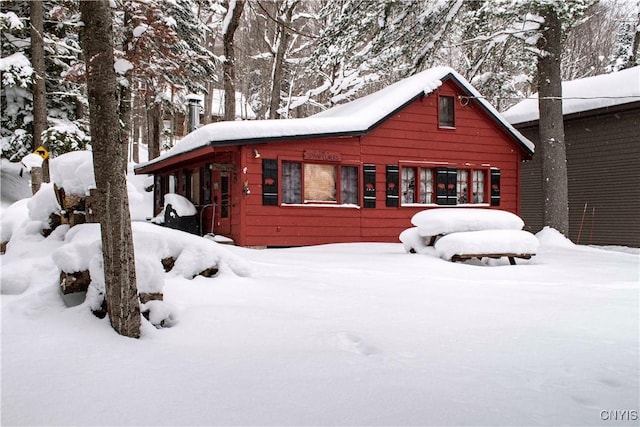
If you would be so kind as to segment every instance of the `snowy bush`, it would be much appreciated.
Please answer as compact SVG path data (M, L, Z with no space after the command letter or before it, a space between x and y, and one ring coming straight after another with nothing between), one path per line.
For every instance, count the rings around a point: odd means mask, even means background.
M74 151L85 150L90 142L90 137L75 123L66 120L49 118L49 121L53 123L42 135L43 144L46 144L53 156L58 156L62 154Z

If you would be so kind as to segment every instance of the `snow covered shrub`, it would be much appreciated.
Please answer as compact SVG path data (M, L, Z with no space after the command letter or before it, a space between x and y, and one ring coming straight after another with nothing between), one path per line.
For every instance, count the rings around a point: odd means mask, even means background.
M2 158L8 159L11 161L17 161L30 153L29 147L31 147L33 138L31 134L21 129L17 129L13 134L0 137L0 154ZM3 133L6 131L3 123Z
M2 110L0 132L0 148L2 157L15 161L25 156L29 152L25 147L30 147L32 138L28 128L33 119L32 110L32 95L29 90L33 82L34 71L28 58L20 51L0 59L1 87L0 96Z
M90 141L89 137L78 125L67 120L55 119L48 119L54 124L43 133L43 144L48 144L51 153L55 156L74 151L85 150Z

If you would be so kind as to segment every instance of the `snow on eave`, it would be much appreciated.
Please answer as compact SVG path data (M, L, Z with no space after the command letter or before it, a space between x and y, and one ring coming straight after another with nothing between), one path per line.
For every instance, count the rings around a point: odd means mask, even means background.
M632 103L640 101L640 65L618 72L562 82L563 110L563 115L567 115ZM530 122L535 122L539 120L538 101L538 94L535 94L513 106L503 113L504 117L512 124L518 124Z
M357 135L365 134L401 109L421 96L428 95L441 86L443 82L451 78L483 107L488 114L492 117L531 155L534 151L534 145L507 122L494 107L489 104L471 84L459 74L449 67L434 67L390 85L376 92L305 118L241 121L225 121L208 124L190 133L181 140L170 150L159 157L137 167L136 171L176 156L195 151L208 146L237 145L306 138Z

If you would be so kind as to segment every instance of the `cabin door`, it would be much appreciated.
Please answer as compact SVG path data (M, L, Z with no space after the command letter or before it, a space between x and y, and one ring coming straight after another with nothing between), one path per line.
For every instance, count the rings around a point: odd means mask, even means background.
M230 204L230 173L227 171L212 170L212 188L214 211L214 234L220 235L229 236L231 231L230 220L231 207Z

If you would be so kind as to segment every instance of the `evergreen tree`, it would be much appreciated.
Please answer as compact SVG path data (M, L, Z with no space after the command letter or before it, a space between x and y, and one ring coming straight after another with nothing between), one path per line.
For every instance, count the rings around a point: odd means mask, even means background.
M43 132L37 132L42 137L41 144L48 146L53 156L66 152L85 148L89 140L86 120L82 119L87 99L82 92L83 78L78 70L84 67L80 58L81 50L78 43L77 27L80 20L75 2L42 2L44 17L42 36L45 68L44 81L46 97L46 125ZM2 157L17 160L33 150L34 115L33 96L36 79L32 76L27 83L26 76L33 72L30 34L30 2L6 2L0 3L0 41L3 56L2 63L2 124L0 134Z

